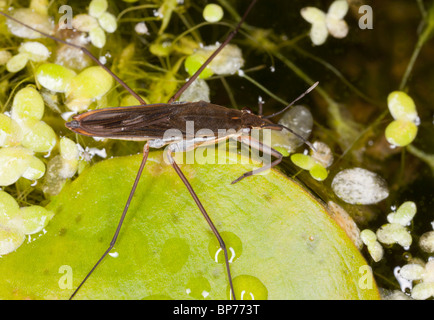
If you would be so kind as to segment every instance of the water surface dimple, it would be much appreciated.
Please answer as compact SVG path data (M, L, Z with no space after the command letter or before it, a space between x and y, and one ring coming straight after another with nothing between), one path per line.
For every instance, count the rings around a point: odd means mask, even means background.
M211 289L211 286L209 282L206 278L202 276L197 276L199 277L194 277L189 280L186 286L186 293L190 296L196 299L204 299L208 297L210 293Z
M315 252L319 244L320 244L319 237L314 234L307 234L309 235L305 235L305 242L309 251Z
M238 259L242 253L242 244L241 240L238 236L231 232L227 231L220 232L222 238L225 243L228 253L228 258L230 263L231 263ZM216 262L221 263L225 263L224 257L224 253L220 246L218 241L214 236L209 243L208 249L211 258Z
M58 235L60 236L64 236L66 234L67 230L67 228L64 228L64 227L60 229Z
M233 278L233 284L236 297L237 300L268 300L268 291L264 284L256 277L248 275L241 275ZM227 297L232 300L232 295L229 284L227 290Z
M188 258L190 251L189 246L185 240L181 238L172 238L165 241L160 256L160 261L163 266L170 272L174 273L179 271L186 262Z

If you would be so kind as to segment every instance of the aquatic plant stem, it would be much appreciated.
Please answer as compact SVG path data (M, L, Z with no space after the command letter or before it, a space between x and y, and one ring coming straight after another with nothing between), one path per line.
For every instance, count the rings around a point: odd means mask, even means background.
M406 148L408 152L422 160L427 164L429 165L431 169L433 174L434 174L434 154L428 154L415 147L415 146L411 144L406 147Z
M427 15L427 23L423 31L420 35L417 42L410 60L402 79L399 88L402 92L405 88L417 58L421 50L424 45L429 39L432 32L434 28L434 2L431 6Z
M339 143L342 144L343 149L345 149L356 139L359 134L359 131L355 123L349 119L345 119L342 115L339 109L339 104L328 95L327 92L318 85L315 89L315 92L319 94L325 101L328 107L328 111L330 115L330 124L336 131L340 136ZM302 79L309 85L313 85L315 82L299 68L293 63L278 51L277 50L271 53L291 69L296 75Z
M242 76L244 78L256 86L263 91L268 95L277 101L285 105L287 105L290 103L282 99L273 93L258 82L249 76L244 73Z

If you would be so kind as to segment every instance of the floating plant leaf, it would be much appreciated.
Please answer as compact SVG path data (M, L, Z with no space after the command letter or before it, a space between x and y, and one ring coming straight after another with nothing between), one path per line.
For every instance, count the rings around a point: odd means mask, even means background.
M311 112L305 106L299 105L294 106L283 114L278 123L291 129L300 136L307 140L312 131L313 119ZM272 143L272 147L280 152L287 157L290 153L294 153L297 148L304 143L303 140L291 133L286 129L282 129L281 131L271 130Z
M375 173L362 168L352 168L350 169L346 169L341 171L334 177L331 185L333 190L338 197L347 203L354 204L364 205L377 203L388 197L389 193L386 182L380 176Z
M60 65L52 63L46 63L39 66L36 71L36 76L39 83L44 87L52 91L59 92L65 92L69 83L74 76L77 74L72 70Z
M374 299L379 297L373 277L359 272L366 262L354 245L328 214L323 205L297 184L276 170L271 170L267 175L249 177L231 186L231 181L257 165L232 164L241 159L230 155L226 164L180 165L223 237L227 243L236 294L248 299ZM169 299L229 299L229 291L226 273L215 243L215 238L184 185L171 166L165 163L161 152L151 152L146 166L115 247L77 294L76 299L151 299L157 297ZM112 237L141 160L141 155L105 160L87 169L73 182L65 186L46 208L56 213L42 235L32 235L34 241L24 243L18 250L2 257L0 265L0 298L5 299L64 299L69 297L107 247Z
M209 4L207 5L206 5L203 11L203 15L204 19L208 22L216 22L220 21L223 17L224 13L222 8L219 5L215 4Z
M422 250L429 253L434 253L434 231L430 231L421 235L420 239L419 240L419 245Z

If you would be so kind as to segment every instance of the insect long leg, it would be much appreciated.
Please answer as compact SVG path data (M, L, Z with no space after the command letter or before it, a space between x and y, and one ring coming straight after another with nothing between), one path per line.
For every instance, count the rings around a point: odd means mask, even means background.
M181 95L190 85L200 74L218 54L232 39L236 35L242 24L245 20L250 11L255 4L257 0L253 0L248 7L245 12L243 16L235 28L228 36L224 41L192 76L178 91L167 103L172 103L181 96Z
M236 300L229 263L227 248L225 243L214 224L194 191L191 185L177 164L172 156L172 151L169 145L167 155L168 159L172 166L187 188L192 197L196 203L196 204L212 230L218 241L220 246L224 253L226 269L229 281L231 293L234 300Z
M11 20L32 30L44 36L53 40L61 43L78 49L88 56L96 63L106 71L120 84L132 95L143 105L146 105L146 102L133 90L123 81L107 67L103 64L86 48L76 44L68 42L64 40L51 35L36 29L1 11L0 10L0 14Z
M244 143L248 145L252 148L259 150L267 154L269 154L277 159L270 163L263 166L262 167L245 173L231 183L232 184L236 183L246 177L256 174L258 174L271 168L279 164L284 156L281 153L274 149L263 144L259 141L249 136L239 136L237 139L242 143Z
M107 255L111 250L114 246L117 240L118 236L130 204L136 189L149 154L149 143L147 142L144 147L143 152L143 158L141 162L140 167L137 174L132 188L120 219L113 237L108 248L93 267L73 293L69 299L72 299L97 267Z

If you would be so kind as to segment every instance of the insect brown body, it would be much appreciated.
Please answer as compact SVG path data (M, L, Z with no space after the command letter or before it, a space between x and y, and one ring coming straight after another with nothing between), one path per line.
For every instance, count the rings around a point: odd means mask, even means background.
M192 122L194 126L194 136L198 137L203 130L214 133L215 137L224 132L238 132L255 128L267 128L281 130L282 128L276 125L269 120L256 115L247 110L240 110L232 109L202 101L196 102L187 102L172 104L156 104L115 108L108 108L91 111L75 116L66 125L69 129L82 135L97 136L115 139L138 140L148 140L161 139L167 130L178 130L182 133L183 138L187 138L187 122Z

